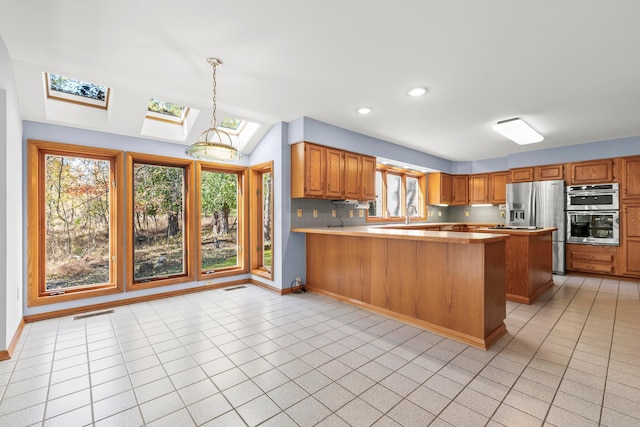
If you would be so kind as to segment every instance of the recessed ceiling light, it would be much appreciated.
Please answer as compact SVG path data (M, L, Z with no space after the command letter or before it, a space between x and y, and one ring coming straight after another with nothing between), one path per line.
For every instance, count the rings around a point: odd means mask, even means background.
M366 115L371 113L374 110L370 107L361 107L356 110L358 114L362 115Z
M498 122L493 126L493 130L520 145L523 145L541 142L545 138L520 118L513 118L511 119L503 120Z
M414 97L418 97L422 96L426 94L428 90L427 88L422 86L418 86L410 89L406 92L408 96Z

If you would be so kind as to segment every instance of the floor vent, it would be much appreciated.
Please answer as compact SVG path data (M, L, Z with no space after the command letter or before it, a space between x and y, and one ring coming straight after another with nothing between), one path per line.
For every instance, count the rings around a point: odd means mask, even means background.
M224 288L224 291L230 291L240 289L246 288L246 286L242 285L240 286L232 287L228 288Z
M74 320L78 320L96 316L114 313L114 312L113 308L112 310L108 310L97 312L89 313L81 315L76 316L75 315Z

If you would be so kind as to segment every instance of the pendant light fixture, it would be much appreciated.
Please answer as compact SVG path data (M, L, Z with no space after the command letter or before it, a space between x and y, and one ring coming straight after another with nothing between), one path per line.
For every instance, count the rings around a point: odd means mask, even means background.
M213 109L211 127L200 134L198 141L193 144L184 151L190 157L202 160L217 161L232 160L240 158L240 154L237 149L233 145L232 135L217 127L216 106L216 68L223 63L220 59L211 57L206 60L213 68Z

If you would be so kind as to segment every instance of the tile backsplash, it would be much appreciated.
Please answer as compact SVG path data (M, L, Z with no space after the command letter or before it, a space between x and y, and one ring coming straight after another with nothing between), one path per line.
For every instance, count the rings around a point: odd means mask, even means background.
M329 200L313 199L291 199L291 228L304 227L349 226L367 225L365 210L356 209L352 206L338 205ZM498 206L485 206L481 207L463 206L427 206L428 217L426 221L430 223L447 222L474 222L504 224L505 220L500 214ZM301 210L301 217L298 216L298 210Z

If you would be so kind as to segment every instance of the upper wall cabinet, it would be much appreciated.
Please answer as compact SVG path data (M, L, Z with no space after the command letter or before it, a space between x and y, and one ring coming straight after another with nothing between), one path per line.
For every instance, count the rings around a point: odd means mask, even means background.
M511 174L510 181L511 183L526 182L530 182L534 181L534 167L524 167L522 168L518 168L510 169L510 176Z
M507 170L502 172L494 172L489 174L489 199L488 203L497 204L506 203L506 186L508 181L509 173Z
M351 199L364 200L375 200L375 181L376 161L375 157L367 156L306 142L291 145L291 198Z
M564 180L564 164L553 164L551 165L536 166L534 169L534 181L557 180Z
M469 175L451 175L444 173L428 173L428 204L433 205L443 204L448 205L467 205L469 201Z
M619 159L602 159L590 161L567 163L567 169L568 173L567 180L569 185L592 184L618 182L618 175Z
M469 205L469 175L452 175L451 179L452 185L451 195L452 199L451 204L454 205Z
M484 204L489 203L489 174L474 174L469 176L469 204Z
M640 156L636 156L632 157L626 157L622 158L622 165L621 195L623 199L640 199Z
M452 203L452 179L451 175L445 173L437 172L437 173L428 173L428 189L427 196L429 205L436 205L443 204L448 205Z

